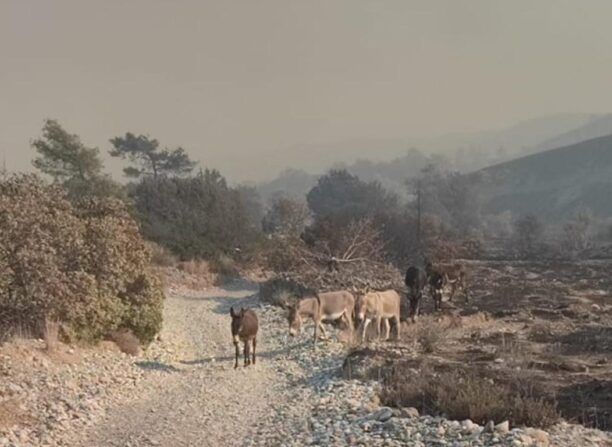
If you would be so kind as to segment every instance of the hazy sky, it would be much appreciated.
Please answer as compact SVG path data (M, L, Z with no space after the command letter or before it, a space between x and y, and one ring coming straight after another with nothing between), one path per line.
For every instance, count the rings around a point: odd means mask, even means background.
M27 169L32 153L28 142L39 134L45 117L55 118L90 145L98 146L106 154L109 138L129 131L150 134L169 146L181 145L205 165L217 167L233 179L252 179L275 173L281 151L296 144L359 138L390 138L502 127L527 118L562 112L608 112L612 110L612 2L608 0L443 1L279 0L158 1L150 0L59 1L0 0L0 158L4 152L10 169Z

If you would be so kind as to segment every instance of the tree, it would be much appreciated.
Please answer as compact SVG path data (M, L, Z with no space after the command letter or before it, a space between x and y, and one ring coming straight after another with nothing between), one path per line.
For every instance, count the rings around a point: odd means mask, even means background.
M37 139L32 142L32 147L37 151L38 155L32 162L34 166L42 172L50 176L67 189L71 198L80 198L86 196L106 196L119 195L120 187L112 181L110 177L102 172L103 167L98 148L86 147L81 141L78 135L68 133L56 120L47 119L44 124L42 138Z
M261 202L261 198L258 191L255 187L244 185L240 185L235 188L246 214L249 225L255 230L260 231L262 227L262 221L264 217L264 213L263 206Z
M134 178L149 176L156 178L163 175L174 176L181 176L191 172L197 163L191 160L183 148L179 147L173 150L167 148L159 149L159 142L155 139L151 139L147 136L141 135L137 136L131 133L126 133L125 137L116 137L110 140L115 149L109 151L111 156L129 160L132 165L123 169L126 176Z
M541 221L534 215L525 215L515 221L514 226L514 242L520 255L530 257L534 257L537 253L539 248L543 247L542 239L544 232L544 227Z
M385 213L392 209L397 208L399 200L397 196L387 191L376 181L367 183L352 175L345 170L332 170L327 174L320 177L317 183L310 191L307 196L307 202L316 219L330 219L337 222L346 224L353 220L375 216L381 213Z
M149 239L171 250L183 259L202 258L214 258L220 255L233 253L236 248L248 249L255 244L260 233L259 228L253 226L249 218L249 210L245 203L245 196L239 191L228 186L226 180L218 171L206 169L193 177L182 178L178 177L145 177L132 187L131 194L142 225L143 234Z
M586 249L590 247L592 238L591 229L593 220L593 216L587 212L580 212L570 219L563 227L563 249L568 252L578 252Z
M368 221L368 225L387 235L386 227L396 214L400 212L399 199L397 195L388 191L378 182L365 182L344 170L332 170L327 174L321 177L316 184L307 195L307 202L313 214L313 223L305 229L302 238L309 247L324 247L324 251L336 257L341 256L345 245L345 237L347 229L359 221Z
M297 237L301 235L305 228L309 218L309 212L307 207L304 203L287 198L282 197L275 200L271 207L267 212L263 219L263 231L269 234L277 234L285 236L292 236Z
M446 224L455 229L457 235L463 236L480 225L480 202L477 192L477 187L480 181L479 177L475 175L463 175L445 169L442 165L430 164L421 171L421 175L406 182L409 190L415 198L413 205L416 209L420 209L422 215L428 214L437 216Z

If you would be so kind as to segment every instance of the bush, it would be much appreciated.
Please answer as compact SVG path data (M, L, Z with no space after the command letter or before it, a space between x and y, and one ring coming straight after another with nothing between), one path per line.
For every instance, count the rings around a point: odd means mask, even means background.
M425 353L434 353L438 348L440 343L444 342L446 330L439 325L434 324L432 325L425 325L420 327L417 333L417 337L418 341L422 348Z
M210 265L208 261L200 260L192 260L188 261L185 261L178 264L178 269L190 275L201 276L211 276L213 273Z
M111 333L109 338L114 342L121 352L129 355L136 356L140 355L140 343L139 338L134 335L131 331L127 330L118 330Z
M210 267L213 272L224 278L234 278L239 276L238 268L235 261L230 257L226 255L222 254L210 261Z
M512 425L523 425L539 427L547 427L557 422L560 416L555 402L537 393L532 389L521 386L522 381L515 378L508 378L504 380L495 380L484 376L475 371L457 369L459 370L437 372L425 365L416 375L412 370L399 364L385 378L380 398L384 404L398 407L411 406L417 407L422 413L433 414L443 414L446 418L458 420L470 419L480 424L484 424L491 420L498 422L509 420Z
M146 177L131 187L131 194L145 237L165 247L184 260L203 258L210 259L224 253L232 253L237 247L244 251L258 242L261 231L252 221L256 212L257 203L248 202L244 189L237 190L228 186L226 180L216 171L207 170L194 177L184 178Z
M150 256L135 221L131 218L124 204L116 199L92 199L73 205L68 201L65 191L56 185L48 186L35 175L15 175L0 181L0 325L4 329L15 325L26 328L39 335L47 320L61 322L64 338L96 341L117 328L131 329L144 343L150 342L161 327L161 315L163 294L159 281L148 273Z
M304 286L290 279L279 277L277 277L266 281L259 284L259 296L261 301L267 303L283 307L285 307L292 304L308 292L310 292Z
M177 265L178 261L176 257L166 248L152 242L147 243L151 256L151 260L152 264L161 267L173 267Z

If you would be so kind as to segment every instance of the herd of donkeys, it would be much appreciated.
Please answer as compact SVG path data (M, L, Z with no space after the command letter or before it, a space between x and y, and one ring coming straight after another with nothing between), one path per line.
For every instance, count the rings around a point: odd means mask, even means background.
M394 321L397 339L400 337L400 317L401 295L397 290L392 289L384 291L369 291L359 294L354 294L346 290L340 291L317 293L304 297L289 307L288 318L290 335L294 336L301 331L304 319L311 319L314 323L314 344L316 345L320 329L325 339L327 336L323 322L342 320L347 324L352 338L357 323L361 340L365 339L367 329L371 322L375 322L378 336L381 337L381 324L385 324L385 341L390 337L390 320ZM456 292L461 290L467 302L466 272L464 266L458 263L435 265L426 259L425 268L412 266L407 269L405 276L411 321L415 321L420 312L420 304L424 289L428 286L436 311L440 311L444 288L449 287L450 291L448 301L452 300ZM243 308L237 311L230 307L232 337L235 348L235 368L238 367L240 353L239 344L243 343L244 366L256 363L257 334L259 326L255 310Z

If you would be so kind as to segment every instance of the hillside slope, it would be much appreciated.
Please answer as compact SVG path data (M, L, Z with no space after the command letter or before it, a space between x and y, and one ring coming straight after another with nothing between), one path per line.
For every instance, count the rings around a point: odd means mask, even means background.
M562 133L539 144L534 148L533 153L552 149L576 144L580 142L609 135L612 135L612 114L607 114L603 115L594 115L580 127Z
M568 146L543 152L486 168L477 172L483 176L484 182L485 211L495 213L510 211L514 214L532 213L549 220L566 217L577 211L588 209L596 215L604 217L612 216L612 134Z

